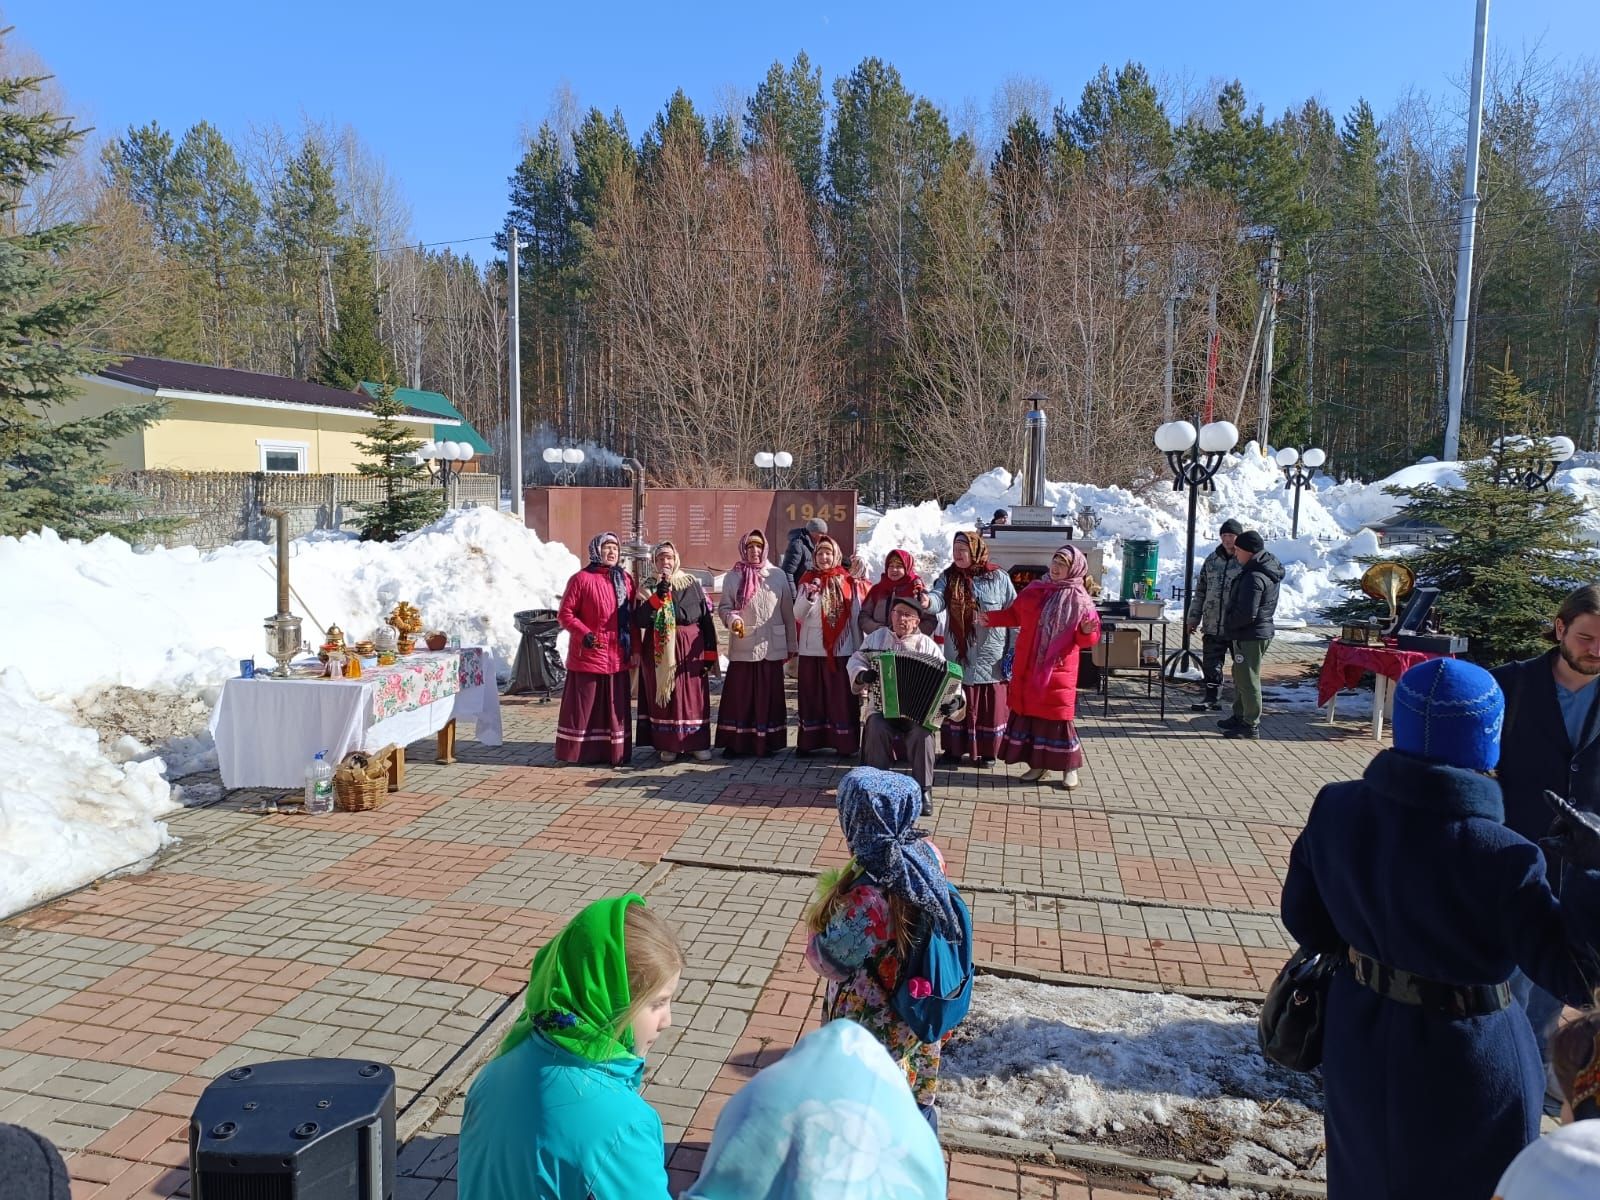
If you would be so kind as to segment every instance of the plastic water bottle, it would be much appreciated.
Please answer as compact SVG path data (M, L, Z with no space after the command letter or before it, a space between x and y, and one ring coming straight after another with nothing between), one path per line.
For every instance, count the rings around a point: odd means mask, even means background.
M318 751L306 770L304 807L308 814L329 814L333 808L333 768L325 759L325 751Z

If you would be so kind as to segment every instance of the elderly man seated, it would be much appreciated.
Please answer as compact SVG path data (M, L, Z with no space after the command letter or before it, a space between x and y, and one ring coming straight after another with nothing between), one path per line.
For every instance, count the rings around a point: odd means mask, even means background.
M927 612L913 596L896 597L890 607L890 625L871 632L850 659L847 668L855 693L868 697L869 711L864 724L861 758L864 765L891 770L898 758L909 762L912 777L922 789L924 814L931 813L933 776L936 746L934 736L919 723L905 718L885 718L872 697L871 686L879 677L873 661L869 656L872 652L897 651L914 653L943 662L942 650L932 638L920 631L920 622ZM940 707L946 718L960 713L965 703L959 694Z

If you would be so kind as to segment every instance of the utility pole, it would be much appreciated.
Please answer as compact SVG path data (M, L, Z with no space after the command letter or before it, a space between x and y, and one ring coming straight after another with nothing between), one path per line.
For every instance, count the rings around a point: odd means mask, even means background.
M508 474L511 478L511 510L519 520L524 520L521 413L520 369L519 268L519 247L518 232L514 225L509 228L508 247L508 381L509 412L506 428Z
M1166 303L1165 326L1164 406L1163 413L1163 422L1171 422L1174 418L1173 398L1174 380L1174 350L1176 297L1169 293Z
M1266 454L1270 430L1271 404L1271 383L1273 367L1277 298L1281 249L1279 241L1274 237L1271 243L1268 272L1265 330L1259 388L1258 426L1257 439L1259 453Z
M1218 287L1214 283L1209 290L1206 383L1203 417L1203 423L1208 424L1214 421L1214 410L1215 390L1219 351L1219 333L1217 316L1218 298Z
M1459 442L1464 390L1473 254L1479 197L1477 193L1483 100L1485 80L1487 31L1489 0L1478 0L1473 54L1471 96L1460 214L1461 223L1451 337L1449 350L1447 416L1442 456L1447 462L1459 459Z
M424 342L424 327L422 314L414 309L412 316L412 351L409 375L409 386L416 391L421 389L421 371Z

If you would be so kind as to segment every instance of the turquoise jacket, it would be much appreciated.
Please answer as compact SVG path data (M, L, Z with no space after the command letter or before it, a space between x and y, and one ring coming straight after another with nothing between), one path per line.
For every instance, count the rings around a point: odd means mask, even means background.
M479 1072L468 1091L459 1148L459 1200L668 1200L663 1128L659 1116L639 1094L645 1064L642 1058L631 1057L595 1064L568 1052L536 1033L509 1053L490 1061Z

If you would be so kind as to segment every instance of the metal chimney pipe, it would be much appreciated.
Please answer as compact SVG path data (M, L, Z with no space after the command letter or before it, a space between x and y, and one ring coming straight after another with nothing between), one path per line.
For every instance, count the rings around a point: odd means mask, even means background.
M277 571L277 616L290 616L289 547L288 514L285 510L275 509L262 509L262 516L276 521Z
M1024 418L1024 438L1022 468L1022 486L1021 505L1030 507L1041 505L1044 491L1047 416L1042 406L1048 397L1035 391L1023 398L1031 405Z

